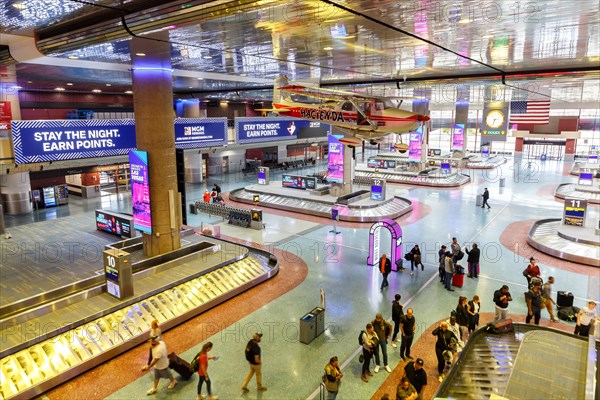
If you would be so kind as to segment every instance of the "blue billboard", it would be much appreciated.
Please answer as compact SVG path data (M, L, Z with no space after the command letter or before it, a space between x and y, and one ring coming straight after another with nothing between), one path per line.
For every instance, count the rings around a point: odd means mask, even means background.
M124 155L136 147L135 124L134 119L114 120L48 120L12 121L11 126L15 159L16 164L22 164L63 160Z
M223 146L227 144L227 118L177 118L175 121L175 146L179 149L187 149L213 147Z
M314 129L323 130L323 123L293 118L267 117L240 117L235 119L236 137L237 143L241 144L263 142L281 140L297 140L299 131Z

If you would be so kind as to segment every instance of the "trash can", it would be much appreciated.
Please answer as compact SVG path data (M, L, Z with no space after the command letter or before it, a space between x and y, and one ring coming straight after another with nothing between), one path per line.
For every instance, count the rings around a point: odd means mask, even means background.
M189 203L189 212L192 214L197 214L197 210L196 205L195 203L191 203L190 205Z
M316 335L316 317L313 313L308 313L300 318L300 342L305 344L309 344L313 340L315 339Z
M315 307L310 313L314 315L315 315L316 321L316 336L314 337L317 337L323 333L324 333L325 326L324 321L324 309L320 307Z
M503 177L502 176L499 180L499 187L505 187L505 178Z

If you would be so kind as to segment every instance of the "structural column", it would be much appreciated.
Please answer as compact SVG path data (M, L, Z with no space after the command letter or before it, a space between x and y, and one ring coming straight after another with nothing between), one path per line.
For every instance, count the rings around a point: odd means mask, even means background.
M416 97L423 97L420 99L413 100L412 105L412 112L422 115L427 116L430 114L429 107L429 100L431 96L431 88L422 88L420 89L415 89L413 95ZM422 133L421 142L421 169L427 168L427 156L429 145L428 146L429 134L430 122L428 121L423 123L421 129Z
M132 74L137 148L148 152L148 169L152 222L152 234L143 234L144 253L150 257L178 249L180 245L181 210L180 197L177 187L174 133L174 118L172 84L172 73L170 61L170 46L168 42L168 32L164 31L141 38L135 37L131 40L130 49L133 62Z

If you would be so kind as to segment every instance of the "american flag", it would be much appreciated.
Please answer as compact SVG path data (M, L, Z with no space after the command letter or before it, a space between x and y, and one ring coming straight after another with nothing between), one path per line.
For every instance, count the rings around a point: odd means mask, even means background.
M512 101L510 107L510 123L533 124L549 124L550 100L539 100L533 101Z

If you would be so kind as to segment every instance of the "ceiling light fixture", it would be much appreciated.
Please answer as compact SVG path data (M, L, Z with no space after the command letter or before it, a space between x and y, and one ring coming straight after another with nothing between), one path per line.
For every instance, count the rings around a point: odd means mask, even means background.
M99 89L93 89L92 92L95 93L100 93L103 92Z
M123 93L127 94L132 94L134 93L130 90L128 90Z
M30 81L27 81L28 84L32 84L34 82Z
M67 89L60 87L58 87L53 90L60 91L64 91Z
M201 57L204 59L212 59L212 56L208 55L206 55Z
M27 8L27 6L25 4L21 3L14 3L13 6L14 7L19 10L23 10Z
M69 86L73 86L74 84L70 82L69 82L65 85Z
M334 50L333 49L333 47L324 47L323 50L328 51Z
M458 23L461 24L467 24L472 22L472 20L468 18L466 18L459 20Z
M146 54L141 52L139 52L134 55L138 56L142 57L147 55Z
M70 55L69 54L68 59L78 59L79 57L75 55Z
M198 77L197 80L204 80L204 78L200 77Z
M239 75L239 76L244 77L248 76L246 75L248 74L242 73L240 74Z

